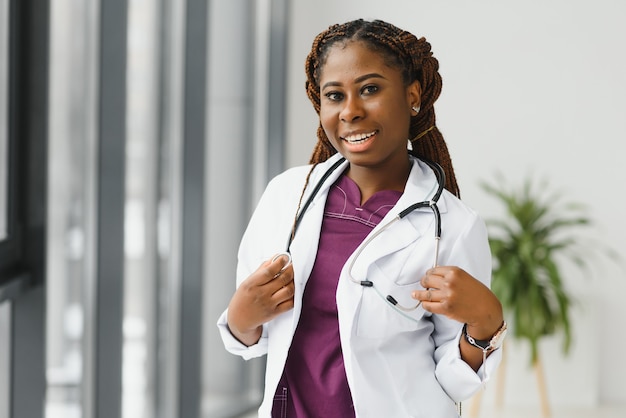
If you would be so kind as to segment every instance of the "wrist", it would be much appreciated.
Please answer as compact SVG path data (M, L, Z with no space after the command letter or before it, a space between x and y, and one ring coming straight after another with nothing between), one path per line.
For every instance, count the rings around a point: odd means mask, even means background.
M486 337L479 336L471 331L469 325L465 324L462 331L463 336L462 337L471 345L485 352L489 352L494 350L500 348L507 333L507 323L503 320L497 330Z
M492 320L487 323L481 324L476 324L466 323L464 327L466 332L476 339L483 340L490 339L500 328L504 321L502 317L498 320Z
M262 325L251 328L242 327L240 321L239 322L240 317L236 314L236 310L229 309L226 320L226 324L228 329L233 336L242 343L247 346L255 344L259 340L262 333Z
M473 321L466 322L467 332L473 337L480 340L490 339L501 327L504 321L504 316L501 304L496 300L498 305L489 306L488 310L478 313L477 314Z
M257 343L262 335L262 325L254 329L246 331L241 331L234 327L229 323L227 321L227 327L233 337L234 337L240 342L248 347Z

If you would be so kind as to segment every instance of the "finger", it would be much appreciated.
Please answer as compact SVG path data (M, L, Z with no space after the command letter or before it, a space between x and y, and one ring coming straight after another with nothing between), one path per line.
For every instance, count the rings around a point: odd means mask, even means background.
M467 278L472 278L469 274L457 266L439 266L434 268L429 271L431 275L442 278L444 280L460 279Z
M447 304L445 299L443 299L444 295L441 291L434 289L426 289L424 290L417 290L412 292L412 297L420 301L423 309L429 312L437 314L447 315Z
M431 313L436 314L446 315L445 305L439 302L431 302L425 301L420 305L424 308L423 309Z
M289 265L286 270L281 273L277 274L274 278L268 285L271 285L272 293L273 293L286 286L293 284L294 278L293 266Z
M449 267L447 266L437 266L428 270L428 274L444 277L449 269Z
M277 273L272 277L275 279L281 277L284 286L292 279L293 273L293 269L291 265L291 255L285 251L284 253L280 253L276 255L272 258L272 265L279 265L280 267ZM291 277L285 273L289 268L291 271Z
M282 260L281 268L277 274L278 275L282 273L284 271L291 265L291 261L292 261L290 253L286 252L281 253L277 254L272 258L272 263L276 263L278 261Z
M430 290L424 289L426 290L417 290L412 292L412 297L417 300L421 302L430 302L432 298L432 293L428 291Z
M289 310L293 308L294 304L294 288L293 283L280 289L272 295L272 302L274 305L273 313L279 314Z
M424 303L428 302L431 303L441 303L443 295L442 291L432 288L421 290L417 290L413 291L411 296L415 299Z
M273 280L282 274L282 270L290 265L290 260L281 253L276 255L272 258L263 262L254 274L255 278L255 284L261 286L265 285Z
M272 295L272 299L275 304L279 304L289 299L293 299L295 292L295 286L293 282L289 284L281 287L276 290Z
M421 286L425 289L433 288L437 289L441 288L443 283L444 277L433 273L429 270L422 278L420 281Z
M289 299L288 299L281 303L276 306L276 308L275 312L278 313L282 313L287 311L293 308L294 306L294 301L293 297Z
M271 283L274 292L282 287L286 286L293 282L294 278L293 266L289 265L285 270L275 275Z

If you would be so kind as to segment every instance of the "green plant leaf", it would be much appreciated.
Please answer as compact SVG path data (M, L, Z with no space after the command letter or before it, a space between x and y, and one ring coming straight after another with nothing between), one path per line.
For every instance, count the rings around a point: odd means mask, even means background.
M550 189L546 180L537 183L528 178L518 189L508 187L501 176L496 176L497 184L481 183L483 190L500 202L505 210L505 216L497 219L486 219L489 230L489 242L494 262L493 268L492 289L501 302L506 314L510 319L513 336L528 341L531 348L531 365L537 360L539 341L546 336L561 333L563 337L563 350L567 355L572 341L570 313L573 302L565 287L559 265L567 260L582 269L587 268L589 257L578 250L581 242L579 231L590 226L591 222L585 212L585 206L574 202L562 203L564 193Z

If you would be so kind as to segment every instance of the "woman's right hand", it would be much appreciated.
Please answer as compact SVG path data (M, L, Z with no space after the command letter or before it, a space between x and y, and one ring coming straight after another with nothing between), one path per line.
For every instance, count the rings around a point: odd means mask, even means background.
M247 346L257 343L262 333L262 325L279 315L293 308L294 304L294 295L293 266L289 263L286 254L267 260L238 287L231 300L228 309L228 326L234 337ZM288 265L281 273L281 270L287 263Z

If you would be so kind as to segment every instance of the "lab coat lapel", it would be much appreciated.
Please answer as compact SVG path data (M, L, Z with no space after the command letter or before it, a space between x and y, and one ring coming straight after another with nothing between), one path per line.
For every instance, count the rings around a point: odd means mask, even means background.
M403 194L394 207L362 243L363 248L354 264L352 271L353 277L358 280L367 276L369 267L377 260L398 251L408 246L422 236L424 231L430 230L434 219L432 211L429 207L417 209L403 219L393 221L404 209L418 202L430 200L437 188L438 183L432 170L425 164L412 158L412 169ZM445 202L443 197L438 204L441 214L446 212ZM382 228L386 229L368 243L368 239L379 232ZM386 227L389 222L394 223Z
M313 267L316 256L326 200L330 187L343 172L348 163L344 162L328 177L307 209L297 230L290 248L294 269L295 290L294 317L298 319L301 310L302 298L305 286ZM311 176L301 204L304 205L313 190L324 174L342 156L337 154L317 167ZM294 328L298 322L294 321Z
M394 207L377 226L351 256L348 260L342 271L338 286L337 299L341 341L344 348L343 352L347 378L351 387L356 387L363 382L355 380L357 375L354 369L359 367L357 362L353 361L354 350L350 349L355 333L354 329L357 325L355 319L361 303L364 288L352 282L351 277L356 280L363 280L367 278L369 268L379 259L407 247L422 236L422 231L426 231L434 219L430 208L418 209L403 219L393 221L401 211L415 203L430 199L436 189L436 178L430 167L412 158L412 169L403 194ZM394 222L367 244L369 238L374 236L391 221ZM445 213L445 205L439 205L440 211ZM366 340L360 339L360 344L364 344ZM354 260L353 271L349 271Z

